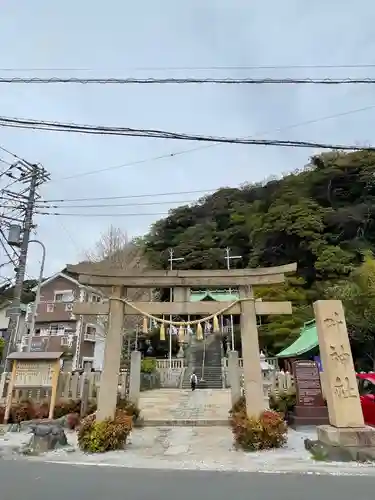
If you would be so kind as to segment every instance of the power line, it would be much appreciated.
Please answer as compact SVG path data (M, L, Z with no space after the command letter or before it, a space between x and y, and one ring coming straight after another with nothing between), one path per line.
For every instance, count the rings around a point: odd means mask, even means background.
M193 206L188 208L194 209L194 204L196 206L203 201L202 200L193 200L167 201L142 202L119 204L103 204L81 205L67 205L63 204L56 206L46 204L44 205L37 206L38 210L36 213L42 215L64 217L64 216L71 217L120 217L153 216L159 216L170 215L171 211L177 210L181 208L185 208L186 205L193 204ZM124 213L113 212L109 213L85 213L81 212L77 213L67 212L55 212L51 211L51 208L67 209L76 208L86 209L91 208L112 208L157 205L162 205L165 204L180 204L176 207L170 207L169 212L160 212L144 213L140 212ZM148 194L119 197L109 197L105 199L118 198L131 198L152 197L169 195L174 193L157 193L153 194ZM217 192L221 190L241 190L241 187L237 188L227 187L219 187L210 191L213 192ZM86 199L82 198L76 200L83 201L91 200L90 198ZM353 175L349 172L346 176L350 177ZM194 193L195 191L179 193ZM60 200L69 202L75 200ZM207 189L204 193L209 194ZM98 198L99 200L104 198Z
M307 148L326 149L332 150L353 151L364 150L375 151L375 146L370 146L346 145L304 141L282 140L251 139L244 137L209 136L207 135L189 134L152 129L139 129L127 127L119 127L99 126L93 125L44 121L40 120L15 118L4 117L0 117L0 126L14 128L18 128L38 130L43 130L96 135L105 135L152 138L168 139L201 142L209 142L235 144L272 146L281 147Z
M139 160L118 165L84 172L65 177L50 181L53 182L73 179L86 176L109 171L138 165L146 163L153 161L157 161L163 159L170 158L193 152L201 149L214 146L213 144L208 146L198 147L173 153L169 153L150 158Z
M138 67L125 67L120 70L133 71L194 71L207 70L211 71L232 70L265 70L304 69L366 69L375 68L375 64L369 63L371 64L335 64L289 65L250 65L222 66L218 65L208 66L168 66L160 67L156 66ZM59 67L45 68L36 67L26 68L0 68L0 72L14 72L18 71L23 72L31 71L40 72L50 71L67 72L74 72L85 71L89 72L98 71L120 71L117 67L116 69L106 68L70 68L72 67L64 68Z
M134 199L140 198L155 197L176 195L195 194L207 193L216 191L219 189L234 189L232 188L211 188L209 189L201 190L181 191L154 193L141 194L133 195L117 196L101 197L77 198L65 199L47 199L42 202L44 203L48 203L55 202L59 203L66 202L72 202L109 200ZM38 203L43 201L41 199Z
M142 85L199 84L234 85L333 85L348 85L357 84L370 85L375 84L375 79L371 78L346 78L342 79L322 78L241 78L243 79L235 78L76 78L72 77L64 78L56 77L42 78L34 77L30 78L14 77L8 78L0 77L0 83L7 84L90 84L113 85Z
M60 219L58 219L58 222L67 235L68 238L74 247L78 255L79 252L80 254L80 250L78 245L76 241L70 232Z
M123 168L131 167L137 165L174 157L207 149L221 146L221 144L215 144L215 143L183 150L140 160L103 168L88 171L53 180L48 182L58 182L82 177ZM358 113L370 110L375 108L375 105L371 105L360 108L357 108L334 114L311 119L277 128L270 131L270 130L255 133L250 136L252 138L259 136L286 131L304 126L313 124Z
M168 212L148 213L107 213L109 214L103 213L67 213L49 212L45 212L35 211L36 214L50 216L58 216L89 217L124 217L147 216L161 216L170 214Z
M57 209L61 208L65 209L80 208L117 208L122 207L145 206L165 205L174 204L178 204L180 205L185 204L196 203L197 200L167 200L165 201L142 202L140 203L126 203L104 204L93 204L85 205L81 204L77 205L70 205L62 204L54 205L48 204L36 205L36 209Z
M168 201L160 201L137 203L131 203L117 204L119 203L111 204L105 204L73 205L69 205L61 204L57 205L45 204L36 206L37 209L57 209L61 208L65 209L80 208L117 208L122 207L145 206L166 205L173 204L177 204L181 205L184 204L195 203L197 200L175 200L171 201L167 200Z

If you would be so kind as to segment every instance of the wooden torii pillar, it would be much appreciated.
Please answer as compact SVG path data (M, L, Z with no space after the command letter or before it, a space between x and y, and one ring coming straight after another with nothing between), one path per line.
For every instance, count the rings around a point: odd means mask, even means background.
M247 412L249 416L259 415L264 408L263 382L260 366L260 355L256 315L267 315L292 314L291 302L271 302L255 301L252 287L258 285L270 285L285 282L285 274L296 271L296 264L267 268L234 270L184 271L168 271L160 270L138 273L103 265L84 263L76 265L68 265L67 270L78 274L80 283L96 287L109 289L109 303L79 303L74 306L73 313L79 315L109 315L108 330L105 344L104 361L99 393L97 417L98 421L113 417L115 412L118 380L122 342L121 335L125 314L140 315L139 310L155 316L170 315L195 315L208 316L228 307L224 314L241 315L241 333L244 382L247 404ZM231 306L232 302L187 302L185 291L190 288L210 288L225 287L238 288L242 301ZM173 288L175 298L182 298L181 302L134 302L126 304L119 299L125 296L126 288Z

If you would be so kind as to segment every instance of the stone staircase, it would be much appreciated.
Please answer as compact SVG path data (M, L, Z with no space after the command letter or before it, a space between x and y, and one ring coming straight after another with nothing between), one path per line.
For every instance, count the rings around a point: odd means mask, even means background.
M194 371L198 379L198 388L215 389L223 389L223 383L221 361L222 354L221 349L221 339L219 336L211 335L206 341L206 345L205 349L203 341L191 346L190 361L188 368L185 371L181 386L182 389L190 389L190 377L193 372Z

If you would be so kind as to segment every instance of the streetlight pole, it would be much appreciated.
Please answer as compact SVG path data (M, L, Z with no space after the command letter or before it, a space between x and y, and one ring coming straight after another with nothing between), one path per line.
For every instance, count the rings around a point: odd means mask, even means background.
M231 251L229 247L228 246L225 250L225 257L226 265L228 272L230 269L230 264L231 260L235 260L240 259L243 257L239 255L230 256L230 251ZM231 339L231 350L234 351L235 349L234 325L233 319L233 316L231 313L230 317ZM230 295L232 291L230 287L229 290Z
M35 239L31 239L28 243L36 243L40 245L42 249L42 258L36 292L34 303L32 310L32 315L30 325L28 343L28 352L31 352L32 339L34 335L35 329L35 325L37 313L38 306L40 302L40 298L41 286L43 279L44 270L46 254L46 248L44 244L40 241Z
M169 248L169 259L168 259L170 266L169 265L171 272L173 269L173 263L175 262L179 262L184 261L184 257L174 257L174 251L172 247L170 250ZM169 328L169 371L173 370L172 369L172 325L170 325ZM170 302L174 301L173 300L173 288L170 288ZM172 315L170 315L169 320L172 321Z

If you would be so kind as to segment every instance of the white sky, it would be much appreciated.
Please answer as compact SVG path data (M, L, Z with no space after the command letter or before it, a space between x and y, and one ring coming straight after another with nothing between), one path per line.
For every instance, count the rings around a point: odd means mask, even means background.
M375 69L197 70L172 70L167 68L227 66L375 64L375 40L373 33L374 4L368 0L344 4L336 0L308 2L286 1L214 0L179 2L169 0L129 2L117 0L94 2L88 0L57 2L19 0L15 2L2 2L0 40L1 45L0 76L197 77L375 77ZM264 138L320 141L334 143L374 143L374 109L285 130L288 126L323 117L375 105L375 86L148 86L2 85L0 95L1 115L81 123L164 129L171 131L214 135L247 136L262 133ZM52 181L41 189L45 198L105 197L208 189L258 180L303 166L314 151L253 146L220 145L177 156L73 179L59 180L79 173L142 160L201 146L200 144L164 140L91 136L0 128L0 144L32 162L41 162L51 173ZM158 215L112 217L37 217L38 236L48 247L46 274L54 273L69 262L75 262L111 223L128 231L131 236L145 233ZM175 195L133 200L138 203L169 200L169 204L158 205L91 209L94 213L159 213L186 200L192 201L197 195ZM38 274L40 250L35 246L30 249L28 275ZM58 71L53 68L91 69L87 71ZM50 71L36 71L32 69L45 68ZM70 209L83 214L84 209ZM140 70L135 68L162 68Z

